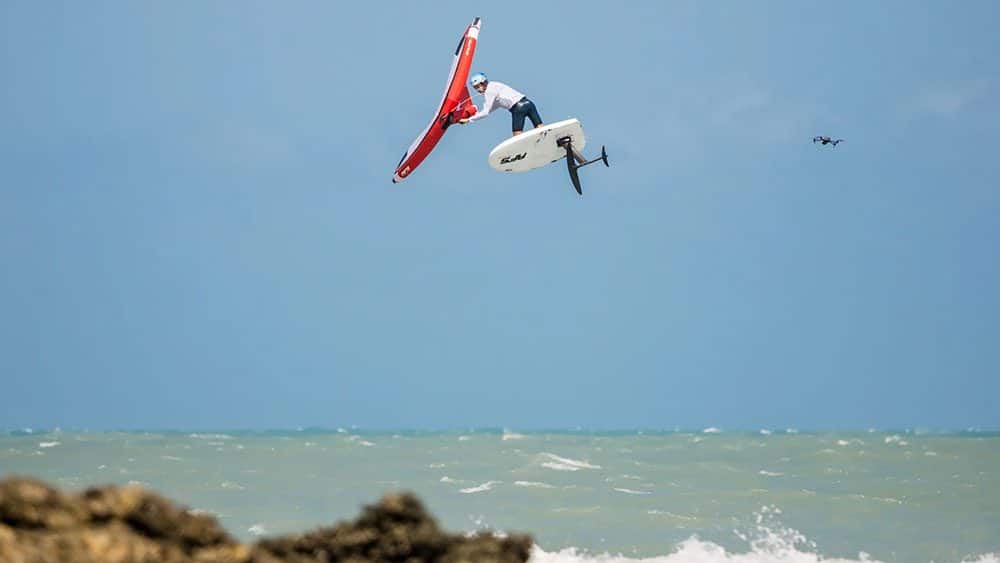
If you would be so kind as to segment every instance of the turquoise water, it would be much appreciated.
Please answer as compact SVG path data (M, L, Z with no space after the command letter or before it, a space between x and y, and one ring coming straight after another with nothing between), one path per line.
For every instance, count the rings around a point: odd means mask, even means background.
M765 561L868 560L909 562L996 561L1000 548L1000 435L994 433L840 432L642 432L370 432L342 429L277 432L11 432L0 434L0 475L30 474L72 490L104 483L140 483L194 508L214 513L233 534L242 538L296 531L356 516L359 508L389 490L414 490L444 526L453 530L491 529L530 532L536 539L535 561Z

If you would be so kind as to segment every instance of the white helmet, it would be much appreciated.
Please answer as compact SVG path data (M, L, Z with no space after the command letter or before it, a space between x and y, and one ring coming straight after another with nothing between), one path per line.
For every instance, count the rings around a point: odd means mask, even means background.
M470 80L470 84L474 87L478 86L480 84L488 82L486 75L482 73L477 73L472 76Z

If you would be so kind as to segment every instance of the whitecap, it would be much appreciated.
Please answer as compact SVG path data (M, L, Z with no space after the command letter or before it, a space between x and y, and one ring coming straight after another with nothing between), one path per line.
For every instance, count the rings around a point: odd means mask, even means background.
M254 524L248 528L247 532L252 536L259 537L267 534L268 532L262 524Z
M471 437L470 436L462 435L458 437L458 441L466 441L471 440Z
M615 488L612 490L626 494L635 495L648 495L653 494L649 491L640 491L624 488Z
M484 492L491 490L494 486L503 483L500 481L489 481L475 487L460 489L459 492L465 494L471 494L475 493Z
M750 538L750 550L744 553L729 551L721 545L693 536L679 543L670 553L644 558L609 553L597 554L587 552L574 547L565 548L558 551L548 552L536 544L532 548L529 560L533 563L681 563L694 562L705 563L762 562L785 561L799 563L823 561L835 561L839 563L879 563L867 553L859 552L856 559L824 559L811 542L802 542L801 535L785 536L791 532L784 530L773 532L765 529L767 536L759 538ZM962 563L996 563L995 559L982 559Z
M682 515L663 510L657 509L651 509L647 510L647 514L659 516L664 516L675 519L686 521L696 521L700 519L695 516L690 516Z
M775 477L783 476L784 474L785 473L778 472L774 472L763 470L759 470L759 474L764 476Z
M365 440L361 437L357 435L353 435L348 438L349 442L350 441L358 444L359 445L367 447L372 447L376 445L369 441Z
M767 429L762 429L758 432L762 435L772 435L772 431Z
M515 440L520 440L525 438L524 435L504 430L502 437L502 441Z
M198 439L217 440L230 440L234 438L230 435L224 434L213 434L193 433L188 435L188 438Z
M545 453L540 454L547 457L555 462L555 464L565 467L574 467L572 470L583 469L601 469L601 466L592 464L586 461L575 460L573 459L561 457L557 455L545 452ZM555 467L551 467L547 464L543 463L543 466L549 467L555 469Z
M703 430L702 433L707 434L714 434L721 433L721 429L714 427L710 427Z
M551 489L555 488L554 486L543 482L519 481L515 481L514 485L523 487L540 488Z
M51 441L53 442L43 442L39 443L38 447L41 448L52 448L61 445L61 442L55 441Z
M446 483L457 483L460 482L456 480L447 476L443 476L439 481L439 482Z
M230 481L223 481L220 486L222 489L231 490L245 490L245 487L237 483Z
M543 467L555 470L562 471L578 471L582 468L569 465L552 462L546 462L541 464Z
M162 454L161 459L169 461L180 461L183 459L182 458L174 456L168 455L163 455Z
M897 504L901 505L905 503L898 499L887 497L867 496L863 494L854 494L848 496L851 498L861 500L868 500L892 504Z

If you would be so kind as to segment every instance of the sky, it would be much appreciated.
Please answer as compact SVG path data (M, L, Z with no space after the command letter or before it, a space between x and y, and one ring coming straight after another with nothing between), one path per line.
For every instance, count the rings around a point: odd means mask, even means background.
M129 429L357 427L375 429L873 428L1000 429L1000 163L996 148L1000 127L1000 5L993 1L687 2L542 2L524 10L473 2L43 2L8 0L0 9L0 428ZM582 169L584 197L575 194L561 164L521 174L498 174L485 162L490 149L510 134L507 112L448 132L430 157L401 185L390 183L395 164L436 110L456 42L475 16L484 18L473 68L528 94L548 123L576 116L587 132L589 157L606 144L612 166ZM821 133L846 140L834 149L810 142Z

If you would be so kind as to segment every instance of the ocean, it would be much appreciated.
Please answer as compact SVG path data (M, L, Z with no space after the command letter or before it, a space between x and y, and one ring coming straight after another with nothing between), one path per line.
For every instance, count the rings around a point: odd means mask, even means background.
M242 540L300 531L358 516L360 506L374 502L386 491L414 491L446 530L470 532L483 529L531 533L537 542L531 561L542 563L646 561L660 563L867 561L1000 563L1000 433L899 431L799 432L791 429L732 432L712 428L693 431L516 431L493 429L458 431L366 431L354 428L281 431L197 432L184 431L110 432L20 430L0 432L0 477L16 474L37 477L68 490L101 484L140 484L190 507L214 514L231 533Z

